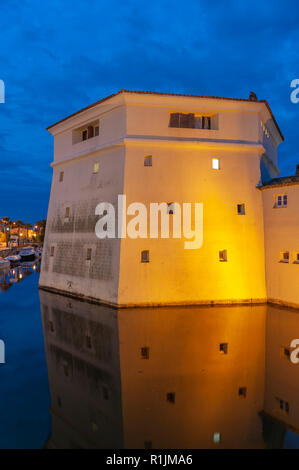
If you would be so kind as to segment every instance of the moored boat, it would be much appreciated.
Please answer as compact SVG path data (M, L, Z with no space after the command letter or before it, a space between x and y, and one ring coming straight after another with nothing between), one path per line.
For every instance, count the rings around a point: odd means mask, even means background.
M34 261L36 256L35 253L34 249L31 247L27 247L25 248L19 252L20 257L22 262Z
M19 255L12 255L5 258L5 259L9 261L10 263L10 265L14 265L19 263L21 260L21 256Z

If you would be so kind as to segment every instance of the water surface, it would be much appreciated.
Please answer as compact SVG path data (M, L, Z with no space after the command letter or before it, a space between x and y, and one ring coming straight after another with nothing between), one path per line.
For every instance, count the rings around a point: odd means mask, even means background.
M191 307L117 309L91 304L43 291L38 292L38 273L30 267L19 280L17 272L0 279L0 337L6 344L6 364L0 365L0 448L234 448L299 447L298 431L299 427L299 366L290 361L290 340L299 337L299 313L295 310L263 305L257 306ZM11 277L19 282L10 282Z

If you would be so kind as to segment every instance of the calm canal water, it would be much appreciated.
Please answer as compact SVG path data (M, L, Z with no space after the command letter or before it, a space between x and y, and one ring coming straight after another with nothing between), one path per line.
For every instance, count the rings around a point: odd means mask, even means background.
M266 306L145 308L118 310L86 303L38 290L38 265L0 274L0 338L5 342L6 364L0 364L0 448L232 448L299 447L299 364L293 364L290 359L290 342L299 336L299 313L295 310Z

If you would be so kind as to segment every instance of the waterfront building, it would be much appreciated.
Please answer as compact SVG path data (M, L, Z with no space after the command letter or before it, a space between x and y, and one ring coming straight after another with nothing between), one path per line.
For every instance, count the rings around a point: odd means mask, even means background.
M278 181L277 148L283 137L267 102L259 99L253 93L246 99L136 92L121 90L47 128L54 137L53 179L48 214L40 287L67 294L120 307L195 304L264 303L270 300L299 305L299 294L291 294L291 284L287 282L285 293L281 291L269 262L276 263L276 269L287 269L286 263L279 263L280 251L299 252L294 239L287 247L286 239L277 232L283 212L291 227L293 222L291 212L295 208L296 184L287 187L286 191L275 191L274 181ZM203 245L197 249L185 249L185 238L96 238L95 229L99 216L95 214L97 205L102 202L111 203L117 209L118 195L125 195L127 206L135 202L143 203L149 209L150 203L167 203L172 209L172 203L203 203ZM273 191L278 196L290 191L287 209L279 209L268 203ZM289 275L298 278L296 262L292 264ZM124 219L120 220L116 210L116 226L125 229ZM175 216L173 210L167 210L171 227ZM269 242L274 232L276 239Z

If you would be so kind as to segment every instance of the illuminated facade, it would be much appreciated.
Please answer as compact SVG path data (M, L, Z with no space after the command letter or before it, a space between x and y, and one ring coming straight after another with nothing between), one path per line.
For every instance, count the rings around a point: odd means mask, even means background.
M269 225L263 223L271 218L263 206L268 189L259 189L278 176L277 161L277 147L284 140L268 105L251 94L249 99L238 99L136 92L122 90L53 125L49 129L54 138L53 176L40 284L44 288L123 307L158 305L241 303L265 303L268 298L279 299L279 294L271 294L270 279L265 261L265 235L267 240ZM203 203L203 246L197 250L184 250L185 239L120 238L98 239L95 234L95 226L98 219L94 209L101 202L110 202L116 207L119 194L126 194L127 203L140 202L148 206L152 202Z

